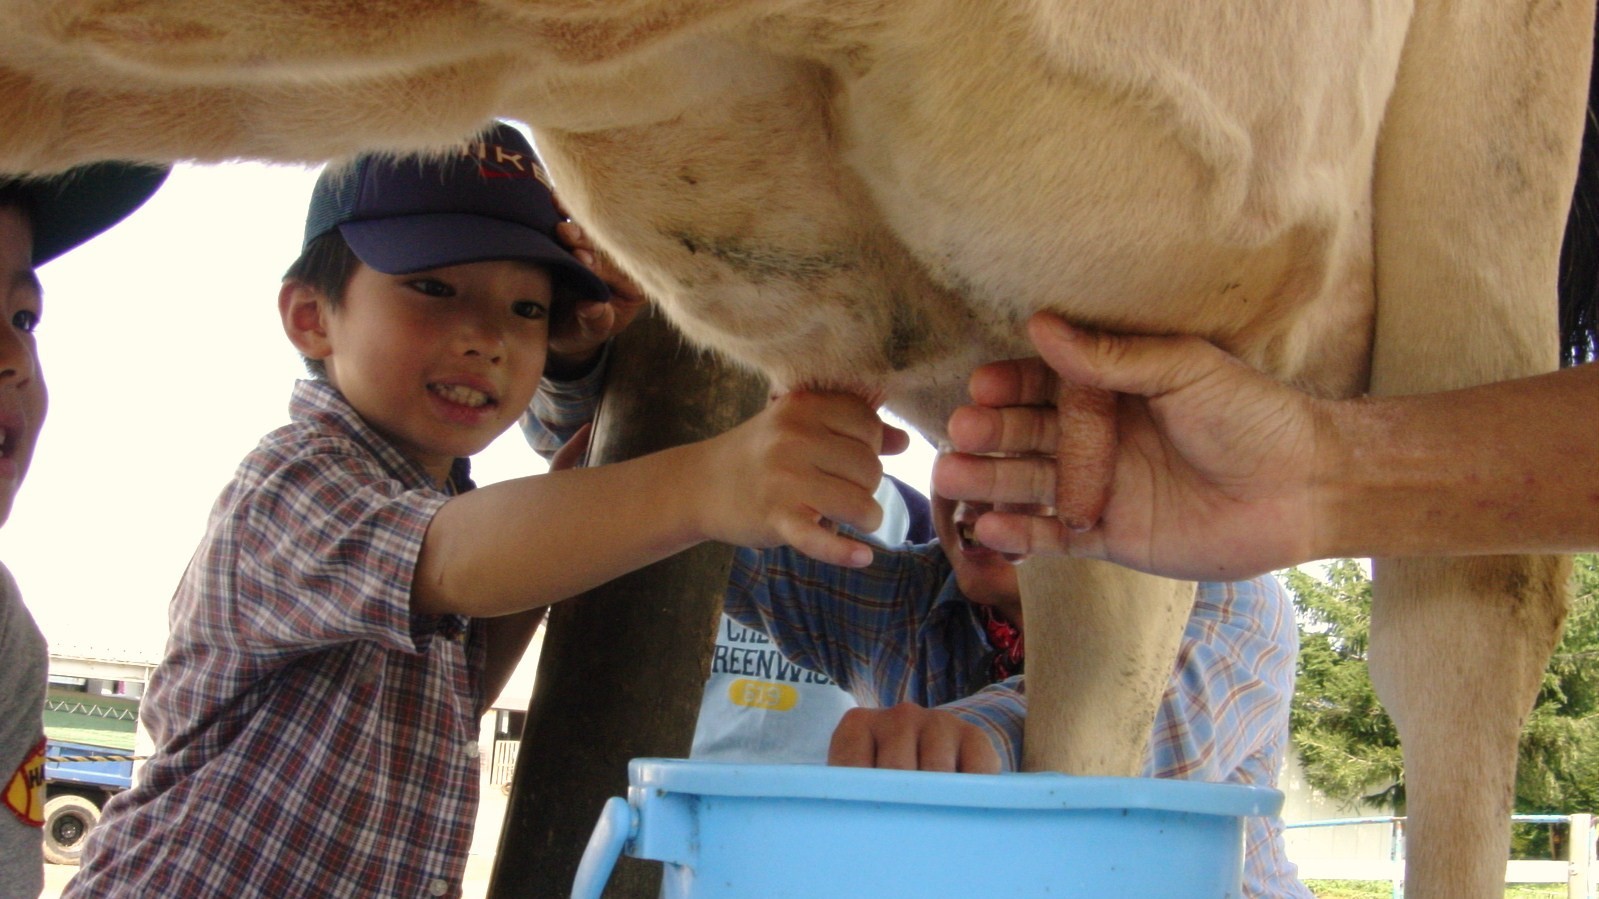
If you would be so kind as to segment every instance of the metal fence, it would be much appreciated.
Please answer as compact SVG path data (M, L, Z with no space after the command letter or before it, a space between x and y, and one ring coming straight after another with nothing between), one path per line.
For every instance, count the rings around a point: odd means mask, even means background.
M490 773L490 783L496 785L502 785L511 783L514 773L520 744L520 740L494 740Z
M1570 824L1568 860L1510 860L1507 865L1506 883L1544 883L1565 884L1567 899L1599 899L1599 858L1596 854L1594 814L1568 815L1513 815L1513 823ZM1391 850L1389 859L1317 859L1295 860L1302 880L1390 881L1395 899L1403 896L1404 838L1404 817L1361 817L1298 822L1285 825L1287 830L1384 824L1392 828Z

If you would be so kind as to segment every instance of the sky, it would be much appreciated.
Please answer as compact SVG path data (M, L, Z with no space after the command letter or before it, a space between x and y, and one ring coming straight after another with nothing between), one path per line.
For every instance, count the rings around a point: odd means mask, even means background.
M27 604L53 647L95 647L111 653L157 658L165 641L167 602L203 532L209 508L240 460L264 434L286 422L289 388L304 371L277 318L276 296L282 273L297 255L315 169L240 163L218 166L179 166L153 199L121 225L38 270L45 292L44 313L36 336L51 406L31 467L8 521L0 531L0 557L15 575ZM479 485L546 469L514 428L473 460ZM885 459L885 469L925 492L934 451L919 438L910 452Z

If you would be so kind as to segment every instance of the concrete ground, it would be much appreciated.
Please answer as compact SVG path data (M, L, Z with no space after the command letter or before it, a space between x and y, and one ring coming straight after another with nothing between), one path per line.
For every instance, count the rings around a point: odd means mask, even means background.
M481 796L479 812L463 884L463 899L482 899L486 894L492 870L507 799L501 785L490 784L486 775L481 784ZM46 864L45 869L45 887L39 899L59 899L61 892L78 869L74 866L62 866Z

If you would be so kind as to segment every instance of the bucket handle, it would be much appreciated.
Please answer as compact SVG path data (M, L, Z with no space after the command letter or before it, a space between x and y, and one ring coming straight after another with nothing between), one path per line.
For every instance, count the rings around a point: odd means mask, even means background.
M636 835L638 824L637 816L628 802L620 797L611 797L605 804L578 866L571 899L599 899L625 844Z

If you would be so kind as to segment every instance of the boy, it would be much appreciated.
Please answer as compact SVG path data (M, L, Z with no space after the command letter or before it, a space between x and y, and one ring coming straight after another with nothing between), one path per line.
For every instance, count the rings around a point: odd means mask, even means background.
M317 376L294 387L289 425L264 437L218 500L199 548L173 599L169 645L142 705L145 722L158 747L136 786L109 803L68 896L459 896L479 790L478 717L547 605L707 539L764 546L787 540L834 561L863 565L871 550L824 527L822 517L871 528L884 425L856 399L812 394L776 407L715 438L613 466L551 473L470 490L466 460L517 420L545 369L552 320L569 321L571 303L604 299L605 285L553 240L559 215L525 138L501 124L457 154L417 161L364 156L348 171L326 172L313 192L303 251L279 291L283 328Z
M0 278L5 326L0 329L0 522L4 523L27 470L48 404L33 333L42 314L42 289L35 269L113 226L143 204L165 180L167 168L107 163L87 166L50 179L0 179ZM9 571L0 565L0 742L0 857L0 896L37 896L43 887L44 734L43 715L49 657L44 639L24 605Z

